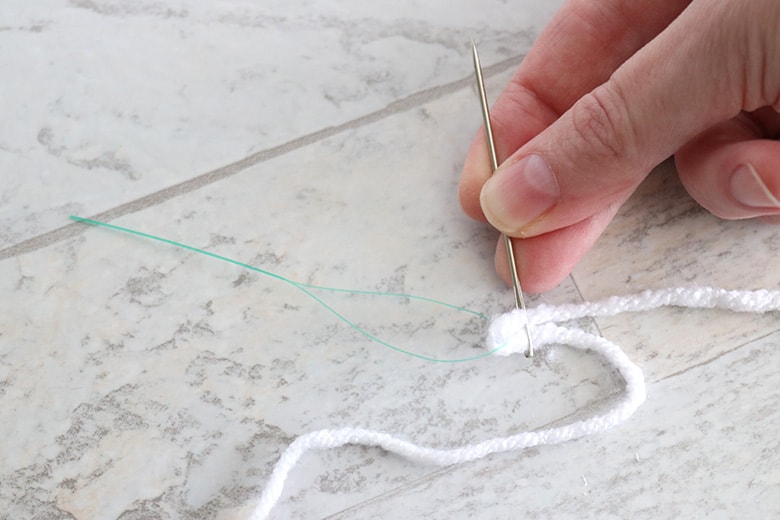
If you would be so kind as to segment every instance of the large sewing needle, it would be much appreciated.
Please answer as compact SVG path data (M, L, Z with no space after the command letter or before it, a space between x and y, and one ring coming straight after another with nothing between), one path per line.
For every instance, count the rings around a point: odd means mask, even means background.
M472 39L472 47L474 67L476 76L489 152L491 165L491 173L498 169L498 164L491 124L488 103L484 83L482 71L477 50L476 44ZM515 303L517 309L521 309L526 313L526 308L521 287L515 258L513 245L510 237L504 234L503 236L509 265L514 293ZM528 346L526 352L526 357L533 357L534 353L529 324L526 319L526 333L528 342Z

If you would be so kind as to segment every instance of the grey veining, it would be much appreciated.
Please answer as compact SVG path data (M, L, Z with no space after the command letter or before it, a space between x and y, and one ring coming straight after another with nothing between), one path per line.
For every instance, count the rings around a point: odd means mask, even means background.
M0 69L4 78L0 141L0 325L0 518L105 519L246 519L278 455L296 436L315 429L352 425L388 431L427 445L451 446L581 418L606 406L621 389L620 379L592 356L560 347L534 358L492 358L456 365L422 362L368 341L290 285L195 253L112 231L71 224L66 216L102 214L115 223L199 247L311 284L423 295L494 314L512 307L512 294L491 273L495 232L462 216L456 201L456 177L480 117L468 53L469 39L476 35L489 74L488 87L493 99L556 6L540 2L394 2L289 3L79 0L6 1L0 12ZM662 310L581 323L618 343L643 366L648 380L649 401L627 424L605 435L442 469L421 465L375 450L353 447L306 455L294 469L275 518L740 518L775 518L780 510L776 349L780 336L780 318L709 311ZM721 222L695 208L666 164L648 179L564 285L529 304L575 302L659 287L700 284L749 289L780 287L773 261L780 246L780 229L757 222ZM478 318L414 301L318 292L333 307L381 338L423 354L461 358L480 352L486 324Z

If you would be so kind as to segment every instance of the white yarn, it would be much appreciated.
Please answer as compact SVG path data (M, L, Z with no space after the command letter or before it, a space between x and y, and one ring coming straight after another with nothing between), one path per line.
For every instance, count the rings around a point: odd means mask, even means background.
M280 498L287 476L304 454L311 449L331 449L349 444L377 447L413 460L441 466L447 466L480 459L490 454L522 449L535 446L554 444L605 431L627 420L644 401L646 396L645 381L640 368L630 360L618 346L603 338L581 330L562 327L555 323L586 317L608 316L669 306L693 308L718 308L741 312L761 313L780 309L780 291L730 291L714 288L698 288L694 287L646 291L633 296L615 297L599 302L557 306L543 305L525 311L513 310L494 319L489 328L487 346L490 350L501 347L495 354L502 355L525 352L527 345L525 334L525 320L530 322L533 342L536 348L557 344L594 352L601 355L608 364L619 372L625 381L625 394L607 413L562 426L492 439L456 448L442 449L421 446L386 433L359 428L324 429L300 436L285 450L276 464L251 518L255 520L265 519Z

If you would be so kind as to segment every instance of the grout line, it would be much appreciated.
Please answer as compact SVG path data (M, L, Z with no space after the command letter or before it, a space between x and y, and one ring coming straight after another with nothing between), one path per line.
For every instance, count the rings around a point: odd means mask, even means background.
M410 492L412 493L423 485L429 485L441 477L455 471L468 464L473 464L478 461L440 468L403 483L326 517L325 520L334 520L346 513L358 512L365 507L398 497ZM717 361L723 357L756 342L778 333L779 329L746 341L734 348L723 352L713 357L674 373L666 375L654 380L647 378L646 383L648 387L682 375L694 369L703 367ZM583 410L575 410L534 429L534 430L545 429L571 420L581 414ZM613 392L591 402L586 406L591 407L603 406L607 402L620 396L624 391ZM513 453L520 455L528 454L529 449L501 454L492 454L507 456ZM585 437L566 442L572 443L584 441ZM548 448L551 446L543 446L538 448Z
M676 372L669 374L663 376L652 382L655 383L662 382L685 374L691 370L699 368L710 364L720 359L725 356L736 352L754 343L765 339L780 332L780 329L776 329L771 331L750 339L748 339L741 343L712 357L705 359L698 363L690 365Z
M338 134L374 123L385 118L410 110L472 85L474 78L468 77L450 83L426 89L390 103L386 107L339 125L327 127L279 145L252 154L240 160L187 180L89 217L94 220L107 222L128 214L134 213L165 202L176 197L189 193L232 176L250 167L321 141ZM32 252L50 245L79 235L88 228L79 223L72 223L0 250L0 261L12 257ZM486 77L496 75L510 68L515 67L523 55L517 55L486 67L484 73Z
M574 275L573 271L567 276L570 278L573 285L577 294L581 301L581 302L585 302L586 301L580 288L578 283L574 276Z
M583 294L581 289L575 277L573 272L569 274L569 278L570 278L578 295L582 302L586 301ZM594 326L599 336L605 337L596 317L590 317L589 319L590 323Z
M460 470L468 465L474 465L491 457L506 459L505 465L517 459L509 460L509 456L514 455L521 457L536 456L543 449L556 447L556 445L549 445L545 446L538 446L498 453L494 453L485 458L438 468L394 487L329 515L322 520L335 520L347 513L358 512L365 507L398 497L409 491L413 492L423 486L434 483L439 478ZM553 427L557 425L563 425L581 416L583 410L575 410L527 431L536 431ZM588 407L600 407L612 400L618 398L623 394L622 390L605 395L587 404ZM587 440L587 436L567 441L565 443L574 443ZM609 434L606 431L603 435Z

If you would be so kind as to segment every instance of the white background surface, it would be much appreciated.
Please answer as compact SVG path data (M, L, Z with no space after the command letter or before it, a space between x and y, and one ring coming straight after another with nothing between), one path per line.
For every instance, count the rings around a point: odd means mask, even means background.
M544 2L285 2L207 2L82 0L37 2L6 0L0 8L0 116L0 425L0 518L245 518L280 452L298 435L322 427L359 426L388 431L426 445L451 446L588 416L621 390L621 381L591 356L559 347L535 358L491 358L459 365L439 365L412 359L365 340L287 284L169 246L68 222L67 215L100 216L114 223L182 241L312 284L420 294L495 314L512 307L512 295L491 272L495 232L460 215L455 184L469 143L480 122L469 53L470 38L480 39L493 100L557 5ZM625 426L601 436L443 469L425 467L373 449L351 448L307 455L291 476L275 518L775 518L780 508L778 317L672 309L583 323L619 344L642 365L648 380L648 401ZM779 229L759 222L719 222L689 201L668 164L655 171L568 280L530 304L575 302L669 286L714 285L733 289L778 288ZM424 304L324 294L328 302L378 336L419 352L446 357L473 356L483 339L484 323Z

